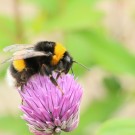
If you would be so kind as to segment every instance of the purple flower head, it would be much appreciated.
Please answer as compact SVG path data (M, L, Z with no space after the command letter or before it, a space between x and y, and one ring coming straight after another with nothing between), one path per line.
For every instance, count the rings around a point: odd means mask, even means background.
M19 91L21 96L23 100L23 105L20 106L20 107L24 114L23 119L27 121L30 131L36 135L45 135L60 134L61 132L62 131L69 132L73 130L78 126L79 118L79 111L80 103L82 95L82 89L80 85L74 80L74 76L67 74L68 75L63 75L60 79L60 76L57 82L62 89L64 93L64 95L62 95L61 91L53 84L47 76L36 75L34 76L28 81L26 86L24 86L22 91Z

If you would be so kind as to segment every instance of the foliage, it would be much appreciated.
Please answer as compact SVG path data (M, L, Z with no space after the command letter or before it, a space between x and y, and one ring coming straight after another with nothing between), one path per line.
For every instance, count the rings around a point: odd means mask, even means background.
M122 118L124 119L120 118L122 119L112 119L104 123L103 124L99 129L97 133L97 135L115 135L113 134L118 135L134 135L135 133L135 127L134 129L135 125L135 119L128 118L130 119Z
M16 116L12 116L8 115L6 116L0 117L0 131L1 131L5 132L4 131L11 133L13 133L15 135L23 134L27 135L31 135L28 130L28 128L26 128L26 124L25 123L19 116L19 115L15 117Z

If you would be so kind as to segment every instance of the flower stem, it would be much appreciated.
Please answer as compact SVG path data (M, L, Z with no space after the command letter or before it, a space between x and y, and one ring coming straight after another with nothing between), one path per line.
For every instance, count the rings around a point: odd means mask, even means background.
M61 134L61 130L60 127L57 127L54 132L53 135L60 135Z
M55 133L52 135L60 135L62 133Z

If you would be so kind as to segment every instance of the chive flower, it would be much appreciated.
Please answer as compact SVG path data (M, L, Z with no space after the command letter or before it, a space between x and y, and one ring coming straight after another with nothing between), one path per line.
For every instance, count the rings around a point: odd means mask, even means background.
M82 92L82 87L78 84L74 78L74 76L69 74L65 75L64 75L57 80L58 83L62 90L63 90L64 94L51 82L48 76L42 76L38 74L37 74L30 78L29 80L22 90L19 90L20 95L23 101L23 103L20 107L21 111L22 110L23 114L22 118L26 121L28 126L29 126L30 131L36 135L53 135L60 134L62 131L69 132L73 130L78 126L79 120L79 113L80 103L83 91Z

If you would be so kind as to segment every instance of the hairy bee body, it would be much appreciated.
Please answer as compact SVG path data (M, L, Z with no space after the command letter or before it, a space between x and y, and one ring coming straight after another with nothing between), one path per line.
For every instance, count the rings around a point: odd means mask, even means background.
M15 84L17 87L22 86L25 84L26 84L29 79L29 78L35 74L39 73L43 75L44 74L50 77L50 79L54 85L58 85L56 81L56 78L53 77L52 74L53 71L58 73L58 78L60 74L63 73L67 74L69 71L71 67L73 62L72 58L66 50L61 44L53 42L45 41L43 41L38 43L29 51L25 51L27 52L23 54L22 58L16 58L11 61L11 64L9 69L12 76L16 81L16 84ZM29 52L34 54L34 52L38 52L37 54L42 51L42 55L35 55L29 57L25 57L24 54L27 55L28 55ZM17 52L15 56L19 56Z

